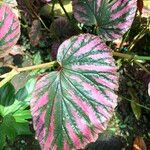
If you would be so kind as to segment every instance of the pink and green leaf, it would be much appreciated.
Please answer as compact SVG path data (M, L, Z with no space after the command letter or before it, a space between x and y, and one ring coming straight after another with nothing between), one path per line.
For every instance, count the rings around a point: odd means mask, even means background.
M113 40L121 37L130 27L134 19L137 6L137 0L111 0L113 1L105 0L73 0L73 9L75 18L80 22L90 26L95 25L97 32L100 36L107 40Z
M4 50L10 48L10 47L15 45L17 42L20 36L20 24L18 18L16 16L12 11L10 7L6 4L2 4L1 6L0 4L0 50Z
M117 103L117 96L115 93L118 87L118 79L114 62L111 51L102 41L99 37L93 35L87 34L80 34L82 35L72 37L61 44L58 50L57 60L60 65L59 71L55 71L45 75L37 81L33 94L31 101L31 110L33 118L34 127L36 131L36 136L40 143L42 149L51 149L68 150L73 148L76 149L83 149L88 143L93 142L98 138L98 134L102 132L106 129L108 122L112 115Z

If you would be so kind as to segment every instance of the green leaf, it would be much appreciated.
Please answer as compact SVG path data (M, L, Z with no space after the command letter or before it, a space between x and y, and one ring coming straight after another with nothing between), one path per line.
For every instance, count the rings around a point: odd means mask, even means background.
M33 133L31 132L29 127L29 123L15 123L15 126L14 127L17 133L17 135L29 135Z
M29 95L30 94L33 92L35 86L36 80L35 78L31 78L30 81L29 79L25 86Z
M16 122L22 122L20 123L24 122L27 122L27 119L31 119L31 114L29 110L20 110L16 111L13 115L14 119L15 117Z
M21 100L21 101L26 99L28 95L28 93L26 87L22 87L24 88L19 89L17 93L16 94L16 98L17 100Z
M134 89L133 88L129 88L129 92L131 96L132 100L131 105L132 110L137 120L139 120L141 116L141 107L137 104L139 104L139 98L138 98L136 93Z
M113 40L119 38L121 38L124 33L129 29L135 16L135 14L137 6L137 0L111 0L113 1L107 0L74 0L72 1L73 7L73 12L75 17L79 22L84 23L84 24L89 26L93 26L96 33L97 34L106 40Z
M3 120L1 124L0 122L0 150L4 148L3 147L6 141L6 139L10 140L12 143L18 135L27 135L31 134L30 127L29 129L29 124L28 122L24 123L20 123L16 122L13 116L12 115L8 115L4 117L3 116Z
M0 124L0 150L2 150L6 140L6 138L4 130Z
M25 86L25 87L22 88L18 90L19 91L15 94L17 95L15 96L18 101L24 101L31 96L32 91L33 91L36 80L35 78L32 78L29 80L28 81Z
M3 131L5 136L7 136L8 139L12 141L14 140L17 135L17 133L14 127L15 121L15 119L10 115L8 115L4 117L3 120L2 124L0 125L2 130Z
M33 61L35 65L40 64L42 63L42 59L40 53L41 52L39 52L35 54L34 59Z
M27 119L31 119L31 116L29 108L29 102L34 86L36 80L35 79L31 79L26 83L25 87L24 87L17 92L15 96L13 96L15 99L16 97L16 99L13 104L10 104L12 105L6 107L5 105L5 107L1 105L0 106L0 114L4 117L10 114L12 114L16 122L20 122L22 123L27 122Z
M5 84L3 87L0 88L0 105L6 106L10 106L12 103L13 105L13 103L15 100L15 90L14 86L10 83Z

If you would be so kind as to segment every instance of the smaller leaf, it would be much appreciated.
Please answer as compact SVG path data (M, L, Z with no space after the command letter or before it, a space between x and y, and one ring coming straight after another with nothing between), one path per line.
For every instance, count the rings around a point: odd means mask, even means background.
M4 148L3 147L6 141L6 139L9 139L10 141L14 141L17 136L20 135L24 135L22 134L26 135L31 134L31 132L29 128L29 123L27 122L23 123L19 123L15 121L14 117L12 115L8 115L4 117L3 116L3 120L1 124L0 125L0 150Z
M42 63L42 59L40 53L41 52L39 52L35 54L34 59L33 61L35 65L40 64Z
M30 130L29 125L28 123L15 123L15 126L14 126L18 135L28 135L32 134Z
M58 18L54 20L54 21L51 25L50 29L51 33L51 37L52 36L57 39L61 39L63 40L72 36L78 33L77 32L75 29L70 23L67 18L63 17L58 17Z
M141 107L137 104L139 104L139 100L135 91L133 88L129 88L129 92L132 99L131 106L133 112L137 120L139 120L141 116Z
M13 141L17 135L17 133L14 127L15 119L10 115L5 116L3 119L3 123L2 121L1 127L3 131L5 136L7 136L8 139Z
M42 36L41 29L41 24L39 20L34 20L31 27L30 32L29 30L29 34L30 42L33 43L31 44L35 46L38 45L40 40Z
M27 98L28 94L28 93L25 87L24 87L20 89L19 89L17 93L16 94L16 98L17 100L21 100L21 101Z
M145 143L142 137L137 136L134 141L133 146L133 150L147 150L146 144Z
M26 86L25 86L29 94L31 94L34 89L36 81L36 79L34 78L32 78L29 80L28 81L26 84Z
M0 88L0 105L6 106L10 106L12 103L13 105L13 103L15 100L15 90L14 86L10 83L5 84L3 87Z
M77 21L84 24L88 26L94 26L96 30L96 33L104 39L102 40L110 41L112 40L121 38L123 34L125 34L131 26L132 23L135 16L136 9L137 5L137 0L86 0L86 2L83 0L72 0L73 10L74 17L75 17Z
M17 91L15 98L19 101L24 101L29 97L30 97L31 94L34 88L34 87L36 80L37 79L31 78L32 79L28 80L25 86L25 87L22 88Z
M19 110L13 114L14 119L15 117L16 122L21 123L25 123L28 121L26 120L31 118L31 114L29 110Z

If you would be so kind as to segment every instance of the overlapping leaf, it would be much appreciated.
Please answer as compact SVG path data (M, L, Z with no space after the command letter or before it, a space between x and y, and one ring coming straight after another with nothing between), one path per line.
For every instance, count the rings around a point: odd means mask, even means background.
M74 15L75 17L78 21L87 25L95 25L97 32L100 35L107 40L111 40L119 38L129 29L131 25L134 18L137 4L136 3L137 0L111 0L113 1L107 0L73 0L73 5Z
M7 49L16 44L19 38L20 34L20 24L18 19L14 13L12 11L10 7L6 4L2 4L0 7L0 50L2 50Z
M107 125L107 123L112 115L112 114L117 102L117 97L114 91L117 89L117 82L116 69L112 55L111 50L104 44L100 38L93 35L87 34L82 34L78 36L74 36L62 43L58 50L57 60L60 65L59 70L50 73L44 76L38 80L31 101L31 108L36 135L41 145L42 149L48 150L49 149L67 150L72 148L79 149L84 148L88 143L93 142L97 139L99 133L103 132Z

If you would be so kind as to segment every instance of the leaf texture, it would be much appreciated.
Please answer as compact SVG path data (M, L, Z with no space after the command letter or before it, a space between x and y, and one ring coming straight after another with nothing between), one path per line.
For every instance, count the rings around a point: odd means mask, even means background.
M16 44L20 36L20 24L18 19L14 13L12 11L10 7L6 4L2 4L0 7L0 50L4 50L7 49Z
M73 10L75 18L80 22L90 26L94 25L98 34L106 40L113 40L121 37L130 27L133 21L135 14L137 6L137 0L111 0L113 1L107 0L73 0Z
M118 78L116 74L116 69L112 55L111 51L102 41L99 37L93 35L87 34L80 34L82 35L72 37L61 44L58 50L57 60L60 65L59 71L54 71L44 76L37 81L33 94L31 101L31 110L33 118L34 127L36 131L36 136L40 143L42 149L46 150L51 149L65 150L74 149L81 149L85 147L88 143L93 142L98 138L98 134L105 130L108 122L111 117L115 107L117 103L117 97L114 91L118 89Z

